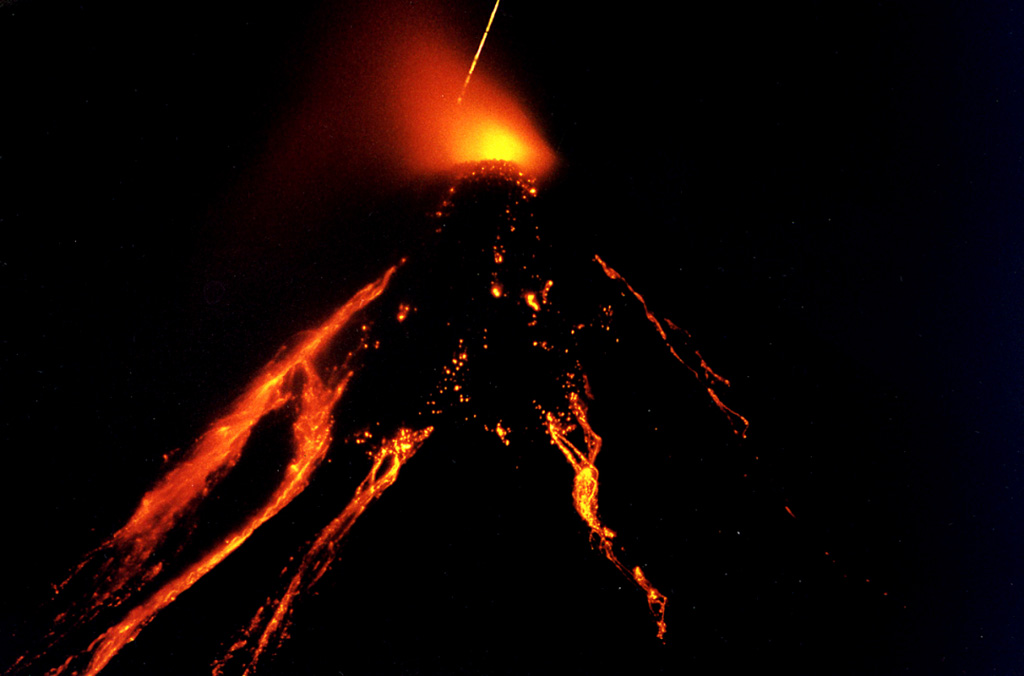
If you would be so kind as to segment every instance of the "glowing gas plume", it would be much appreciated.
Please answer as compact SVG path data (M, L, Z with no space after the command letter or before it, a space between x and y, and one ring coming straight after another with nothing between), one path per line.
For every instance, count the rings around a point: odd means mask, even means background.
M282 225L297 218L328 219L338 213L332 208L363 192L373 193L405 185L409 178L448 172L454 164L492 159L513 161L532 175L543 178L554 168L557 159L535 118L532 100L500 80L486 55L475 57L471 83L466 87L470 53L465 42L454 37L439 19L441 3L380 0L370 3L326 3L302 45L306 59L289 86L290 96L282 100L257 161L249 168L224 206L232 222L245 223L249 236L253 222L269 233L283 233ZM498 37L489 30L488 45Z
M464 98L457 96L464 67L454 52L438 41L412 40L407 46L397 80L395 106L392 111L396 124L405 131L409 163L414 170L428 172L447 171L453 164L472 163L487 160L502 160L516 163L524 171L535 176L544 176L554 167L556 157L514 94L478 72L473 77L473 85Z
M451 123L452 159L459 163L487 160L497 160L517 163L539 175L547 170L550 159L546 156L550 153L538 138L530 139L532 130L521 125L517 128L509 120L494 116L494 112L484 115L464 116L460 107ZM496 0L488 21L456 102L457 107L461 106L501 1Z

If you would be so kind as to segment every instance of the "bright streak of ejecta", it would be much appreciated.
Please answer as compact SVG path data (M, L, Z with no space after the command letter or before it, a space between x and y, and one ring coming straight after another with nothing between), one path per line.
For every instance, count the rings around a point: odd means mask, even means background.
M405 132L404 152L410 168L426 174L449 171L453 165L492 160L512 161L524 172L537 177L546 175L556 163L556 156L527 112L524 104L516 95L477 67L486 40L496 16L499 5L496 1L468 71L462 54L449 46L441 36L414 32L403 43L399 61L393 108L397 125Z
M499 6L501 0L496 0L483 34L477 50L472 61L464 82L462 88L461 92L457 100L457 105L461 105L463 99L489 33Z

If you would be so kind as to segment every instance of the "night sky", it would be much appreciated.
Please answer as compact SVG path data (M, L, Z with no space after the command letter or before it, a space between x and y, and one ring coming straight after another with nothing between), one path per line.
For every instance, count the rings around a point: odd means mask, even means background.
M638 349L611 353L595 380L594 424L607 443L601 456L603 517L669 600L667 644L660 644L642 595L590 546L569 498L572 473L550 445L504 449L492 435L457 429L430 440L352 532L336 565L296 613L292 638L260 674L538 674L705 673L777 667L791 674L1016 674L1024 672L1021 442L1024 436L1024 9L1019 3L890 2L686 3L673 10L627 4L604 10L526 0L504 0L478 69L515 94L559 156L559 168L540 182L536 222L561 257L552 269L569 279L597 252L643 293L654 313L684 327L713 369L732 380L727 402L752 422L742 443L651 339L643 314L608 286L593 288L636 312L622 339ZM416 25L472 58L491 3L184 3L0 1L0 274L5 302L0 371L7 393L2 419L4 604L0 604L0 665L38 644L54 611L50 587L118 526L161 472L163 453L188 446L292 334L311 327L400 257L422 255L427 214L443 198L444 177L411 175L395 160L394 137L378 113L388 89L378 77L400 26ZM110 664L109 674L203 674L274 585L281 567L344 501L366 468L339 443L331 473L165 612ZM380 384L356 408L370 417L396 399ZM274 453L272 429L256 452Z

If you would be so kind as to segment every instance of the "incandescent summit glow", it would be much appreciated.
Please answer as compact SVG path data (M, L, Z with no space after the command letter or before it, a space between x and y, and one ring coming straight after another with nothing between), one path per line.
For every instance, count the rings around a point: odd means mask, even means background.
M388 109L395 128L401 131L402 149L405 164L415 172L431 174L450 171L453 165L491 160L514 162L531 176L544 177L555 168L557 157L528 111L528 106L512 91L489 77L485 69L476 71L463 99L457 96L465 71L465 64L455 50L432 38L412 36L402 48Z
M459 146L457 156L460 161L468 162L476 160L498 160L516 162L522 159L528 152L525 144L511 131L507 128L495 123L486 122L479 125L471 131L467 132L466 138Z

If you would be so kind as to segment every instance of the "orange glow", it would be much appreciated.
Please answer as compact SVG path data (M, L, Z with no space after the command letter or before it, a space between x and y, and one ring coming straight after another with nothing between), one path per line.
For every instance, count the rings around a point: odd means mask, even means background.
M523 156L526 151L524 144L511 130L493 123L484 123L474 130L475 139L470 142L470 146L467 150L467 155L475 155L481 158L514 161Z
M571 391L568 396L569 414L564 417L574 419L575 423L561 420L550 412L544 416L549 436L553 444L559 448L573 469L575 474L572 498L577 512L590 529L592 539L608 560L626 576L634 581L646 594L649 606L658 627L658 638L663 640L667 627L665 620L667 598L647 581L640 567L630 570L620 561L612 543L617 534L601 522L598 513L599 474L595 462L602 445L602 438L592 429L587 417L587 408L576 393ZM587 452L583 452L569 440L568 436L578 426L582 430Z
M553 280L548 280L545 284L541 292L541 303L548 303L548 295L554 283Z
M554 167L556 157L514 94L488 78L485 70L477 72L464 99L459 104L457 95L465 70L465 63L436 36L420 36L409 40L404 51L396 81L395 98L391 110L396 126L403 130L408 164L413 170L431 173L449 170L453 165L486 160L503 160L516 163L523 170L536 176L544 176Z
M594 260L601 266L607 277L623 283L629 291L641 305L649 322L653 325L672 356L705 385L708 394L712 401L729 419L733 426L734 432L745 439L750 422L743 416L726 405L714 389L716 383L729 387L729 381L715 373L701 356L698 351L694 351L694 356L699 360L700 372L682 358L671 343L661 323L649 309L644 297L631 286L625 278L612 268L599 256L595 256ZM670 321L666 320L670 327L676 330L681 330Z
M509 446L510 442L507 436L509 430L502 425L500 420L495 427L495 432L501 441L505 446Z
M260 527L307 487L311 475L324 458L331 441L332 411L344 391L353 371L322 381L315 363L324 349L352 318L383 292L396 268L392 267L377 281L363 288L317 329L305 335L299 343L269 363L235 403L229 413L213 423L188 452L141 500L130 520L90 556L108 555L100 580L83 615L86 620L103 607L117 606L159 574L162 562L149 562L156 548L164 542L172 529L182 524L239 460L254 425L269 413L292 401L298 407L293 428L294 443L289 467L269 497L240 527L129 611L122 620L99 635L86 650L92 655L83 676L94 676L162 610L240 546ZM60 676L69 666L74 656L51 672L51 676Z
M262 370L221 419L217 419L144 496L128 522L86 560L102 561L94 590L72 619L76 626L97 618L101 610L125 605L116 624L102 624L87 647L47 674L95 676L167 606L246 542L253 533L304 491L332 445L333 412L355 372L352 362L356 352L381 345L369 336L370 318L358 322L358 315L386 291L397 265L358 292L317 329L300 335ZM281 585L264 603L223 656L213 664L213 676L226 673L229 662L247 675L286 638L295 601L321 579L336 559L340 544L367 507L395 482L402 467L432 435L435 426L396 429L390 437L378 441L372 425L346 437L355 446L370 449L370 469L343 510L320 531L301 556L283 570ZM617 533L602 522L598 504L600 480L596 462L604 441L591 425L587 403L595 397L580 361L571 356L553 386L560 386L565 398L550 411L534 400L540 418L510 433L497 412L480 415L484 430L495 433L505 447L518 438L548 437L573 470L572 505L588 529L591 545L644 593L660 639L665 639L667 598L650 582L641 566L627 567L621 547L616 546ZM195 511L239 461L255 425L273 411L294 412L293 445L288 463L268 497L216 544L179 565L164 545L195 525ZM574 334L585 329L612 331L612 318L627 314L607 303L600 306L600 316L588 324L557 322L559 293L551 294L555 282L523 266L529 277L520 287L511 273L502 287L495 270L473 298L476 304L486 300L484 288L499 301L492 307L510 310L530 328L540 324L544 335L521 338L519 348L569 356ZM481 342L472 333L459 337L451 357L434 366L438 377L416 415L478 417L467 404L477 397L471 372L477 349L487 350L488 329L483 327ZM674 348L662 323L649 309L645 299L600 257L594 257L610 280L620 283L638 303L674 359L690 371L739 434L746 434L747 420L723 404L714 389L730 384L710 368L697 350L686 351L688 362ZM515 203L535 195L534 179L511 165L492 163L477 170L504 177L519 187ZM346 329L360 330L358 346L335 369L324 369L323 355ZM505 240L494 240L494 266L507 265L518 274L522 251L505 252ZM403 322L418 308L397 301L374 316ZM438 214L452 207L453 185ZM160 576L165 556L175 567ZM670 330L686 333L665 319ZM526 314L519 300L534 311Z
M478 62L500 4L500 0L496 0L492 10L478 47L470 66L464 82L462 88L461 92L457 100L457 104L461 104Z
M307 590L325 574L337 555L337 548L352 526L370 504L394 483L403 464L412 457L433 431L433 426L418 431L405 428L400 429L393 438L384 440L372 456L373 462L368 474L356 489L353 496L342 512L325 527L310 546L293 575L284 593L276 600L268 599L267 604L259 609L245 633L244 639L234 643L226 656L214 664L213 675L222 674L225 665L235 652L246 645L251 634L261 625L265 608L272 605L274 609L257 641L244 674L252 673L262 655L274 639L282 637L286 629L293 602L302 591Z
M641 568L637 565L632 571L635 582L646 592L649 608L651 612L657 619L658 632L657 635L659 639L663 639L667 629L667 625L664 618L667 602L667 598L655 588L650 583L646 578Z
M499 64L507 72L511 64L499 63L496 49L480 57L461 104L457 103L475 45L445 30L435 3L412 3L387 0L370 3L344 3L343 21L327 2L303 45L303 55L289 89L293 94L280 102L260 156L244 172L223 205L237 223L254 224L272 234L293 218L329 218L338 202L363 190L401 186L411 177L449 172L459 163L499 158L512 161L534 176L544 178L558 162L531 100L496 76ZM502 37L492 33L487 44Z

